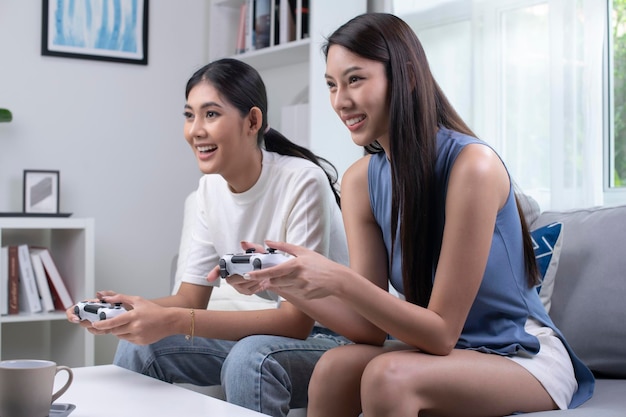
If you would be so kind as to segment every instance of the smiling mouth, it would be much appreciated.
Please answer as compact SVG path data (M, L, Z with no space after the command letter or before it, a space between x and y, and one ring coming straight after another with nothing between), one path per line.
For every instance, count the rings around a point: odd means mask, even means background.
M365 119L365 116L357 116L359 117L354 117L346 120L345 122L348 127L350 127L360 122Z
M204 146L196 146L197 151L202 154L205 154L213 152L217 149L217 146L213 145L206 145Z

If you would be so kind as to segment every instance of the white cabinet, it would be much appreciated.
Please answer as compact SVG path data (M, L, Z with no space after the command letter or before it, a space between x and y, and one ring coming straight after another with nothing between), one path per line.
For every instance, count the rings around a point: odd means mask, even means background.
M268 92L269 110L268 118L271 126L281 130L282 124L281 117L281 107L308 101L309 107L309 128L308 147L314 152L332 162L338 170L340 176L357 159L363 155L363 150L353 143L348 132L330 106L328 91L324 78L325 62L321 47L326 38L333 30L353 17L367 11L367 0L309 0L309 37L235 55L239 26L240 6L248 0L211 0L209 4L208 17L208 55L210 61L224 57L231 57L247 62L258 70L263 78ZM290 138L295 142L300 142L295 138Z
M40 217L35 218L17 217L0 218L0 246L23 244L35 246L44 246L49 249L70 294L74 301L94 296L94 219ZM0 356L2 360L20 358L47 359L72 367L94 365L94 336L79 325L68 322L64 311L56 311L51 313L4 315L0 317ZM0 297L7 297L7 290L0 287ZM0 264L1 269L9 266Z

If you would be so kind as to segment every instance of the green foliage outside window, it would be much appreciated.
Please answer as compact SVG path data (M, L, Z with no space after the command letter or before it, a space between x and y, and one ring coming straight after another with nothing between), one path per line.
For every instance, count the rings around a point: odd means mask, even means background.
M614 147L612 155L615 169L614 176L614 187L626 186L626 0L613 0L613 17L612 26L613 48L613 102L614 106L613 117L614 141Z

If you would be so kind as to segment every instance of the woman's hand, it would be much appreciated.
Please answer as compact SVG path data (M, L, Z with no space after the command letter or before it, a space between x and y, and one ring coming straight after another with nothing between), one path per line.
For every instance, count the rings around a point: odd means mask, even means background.
M235 274L227 277L226 282L233 287L240 293L244 295L253 295L259 292L263 291L260 286L260 282L246 279L240 275ZM265 248L261 245L245 241L241 241L242 250L246 251L253 248L256 253L265 253ZM211 270L207 276L207 281L212 283L221 278L220 273L220 267L218 266Z
M93 328L92 324L88 319L81 320L78 315L75 314L75 310L76 304L66 310L66 316L69 322L78 324L86 329L91 333L97 335L104 334L106 333ZM103 291L99 291L96 293L96 297L85 301L97 302L101 302L104 296L109 296L117 294L114 291L106 290Z
M339 293L341 280L337 278L341 276L346 267L330 260L321 254L303 247L282 242L266 241L267 246L294 256L294 258L274 267L250 272L248 281L258 283L258 287L251 287L257 291L269 290L281 294L290 294L299 298L310 299L322 298Z
M112 303L122 303L128 311L116 317L110 319L98 321L91 324L93 330L101 333L97 334L112 334L121 339L140 345L144 345L153 343L169 335L175 334L169 321L171 316L167 313L174 310L159 305L142 297L119 294L109 295L101 297L105 302Z
M241 275L235 274L229 276L225 278L226 282L232 286L240 293L244 295L253 295L261 290L258 282L244 279ZM212 283L221 278L220 273L220 268L221 267L217 266L211 270L207 276L207 281Z

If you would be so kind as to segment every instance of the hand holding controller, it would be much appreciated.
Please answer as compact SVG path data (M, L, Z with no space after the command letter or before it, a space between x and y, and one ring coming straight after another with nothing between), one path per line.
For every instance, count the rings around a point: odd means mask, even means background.
M113 304L104 302L80 301L74 308L74 313L82 320L88 320L93 323L93 322L112 318L124 313L127 311L120 303Z
M287 255L276 253L276 249L268 248L266 253L255 253L254 249L250 249L244 254L228 254L223 256L219 261L220 271L220 276L223 278L236 274L243 276L250 271L263 269L278 265L290 259Z

